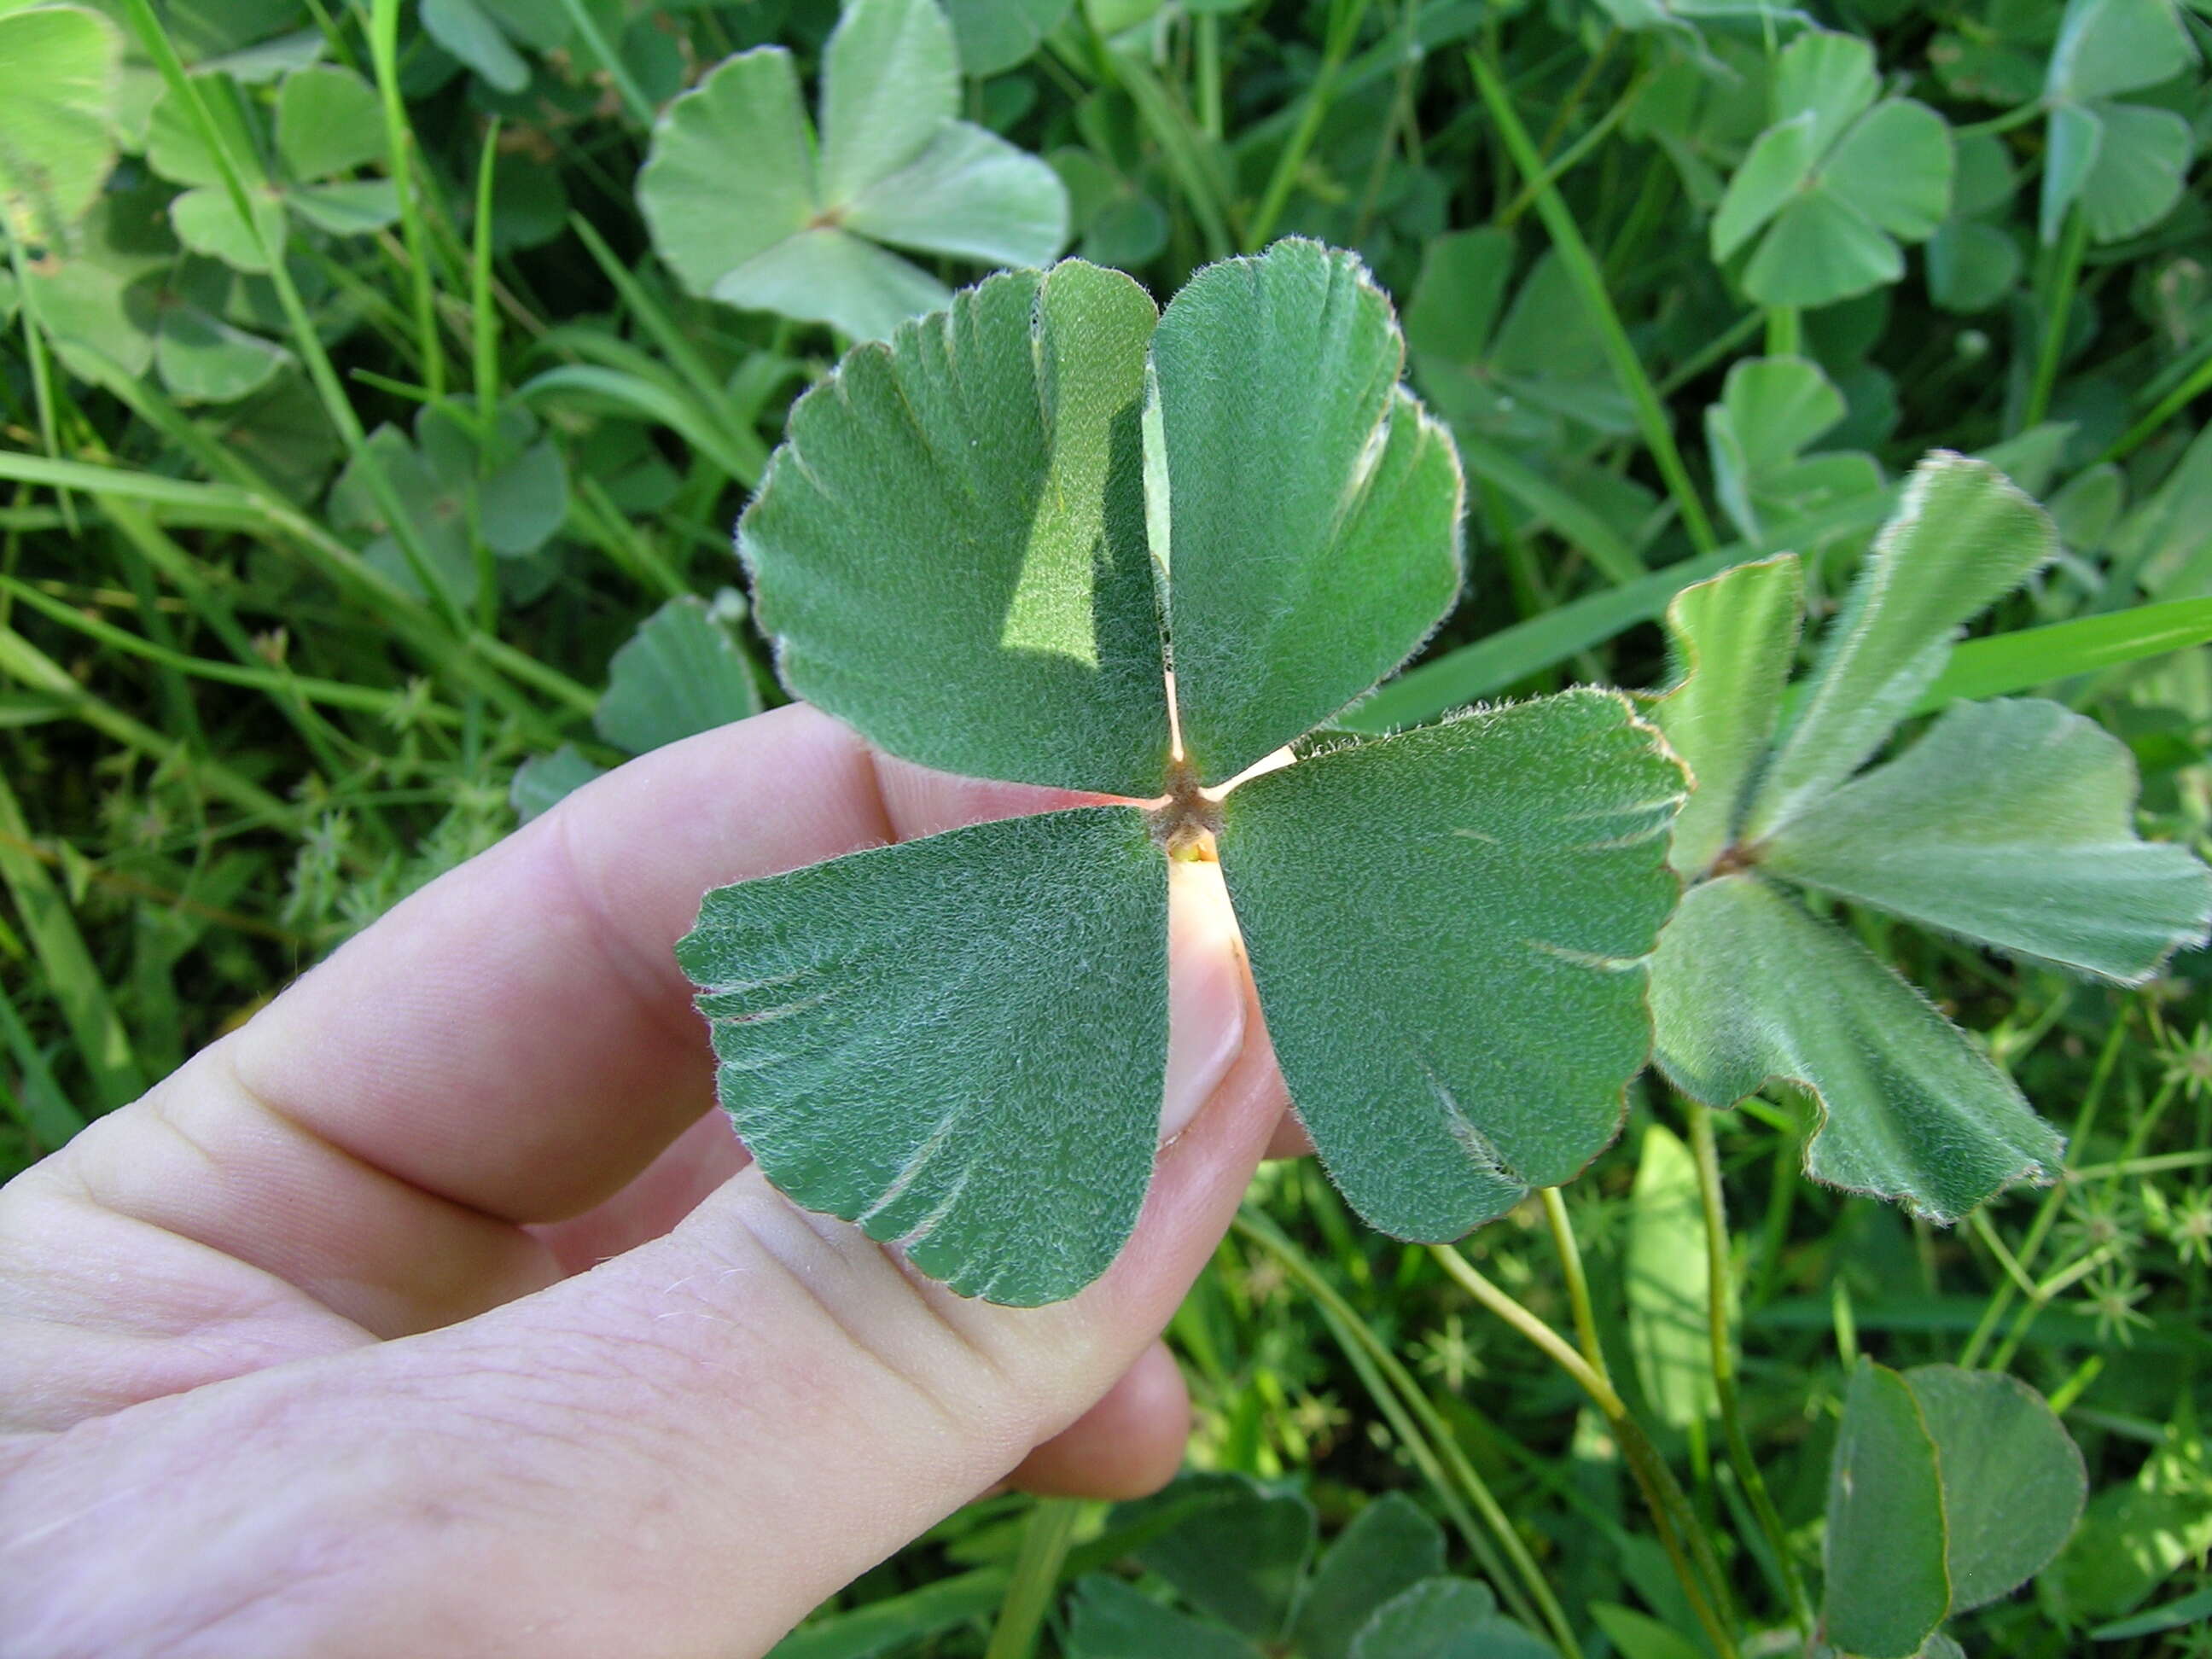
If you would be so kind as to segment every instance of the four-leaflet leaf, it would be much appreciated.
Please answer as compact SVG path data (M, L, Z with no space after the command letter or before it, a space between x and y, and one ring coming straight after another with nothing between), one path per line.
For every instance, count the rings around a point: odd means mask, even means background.
M1324 1164L1368 1219L1402 1237L1449 1239L1576 1171L1611 1139L1646 1048L1644 964L1678 890L1664 854L1683 774L1620 696L1588 690L1320 752L1243 783L1237 778L1366 691L1416 649L1458 593L1461 478L1449 441L1398 383L1403 350L1388 302L1352 257L1296 240L1200 271L1162 315L1129 278L1078 262L994 277L882 343L860 346L800 402L738 538L785 684L894 755L950 771L1121 797L1124 801L975 826L715 891L678 953L713 1026L722 1100L768 1177L800 1203L854 1220L961 1291L1024 1304L1068 1297L1106 1268L1135 1224L1158 1136L1164 1060L1167 859L1218 848L1278 1055Z
M2045 1178L2057 1169L2060 1138L1967 1038L1847 932L1808 910L1793 887L1866 903L2014 956L2132 984L2148 978L2174 948L2200 941L2212 919L2212 876L2187 848L2141 842L2133 831L2134 763L2118 739L2056 703L2029 700L1954 705L1912 750L1860 773L1942 670L1959 628L2049 559L2056 539L2044 513L1985 464L1942 453L1923 461L1860 573L1785 729L1777 732L1802 610L1800 566L1790 555L1739 568L1680 594L1667 617L1684 679L1651 712L1697 781L1674 837L1674 864L1691 884L1651 965L1658 1067L1684 1093L1726 1108L1778 1078L1814 1091L1824 1113L1806 1165L1817 1179L1898 1200L1931 1218L1954 1219L2014 1180Z

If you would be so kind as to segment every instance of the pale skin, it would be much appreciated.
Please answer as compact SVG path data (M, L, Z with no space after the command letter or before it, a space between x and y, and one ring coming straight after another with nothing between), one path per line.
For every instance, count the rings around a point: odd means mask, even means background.
M669 952L707 887L1071 798L946 778L883 759L827 716L794 706L638 760L410 899L140 1100L0 1190L0 1631L15 1659L530 1655L535 1659L731 1659L762 1652L828 1595L963 1504L1006 1481L1040 1492L1133 1496L1164 1482L1183 1455L1189 1401L1158 1333L1223 1235L1256 1161L1294 1131L1231 924L1177 891L1166 1145L1133 1242L1104 1278L1069 1304L1019 1311L955 1298L848 1225L796 1210L750 1169L712 1101L706 1036Z

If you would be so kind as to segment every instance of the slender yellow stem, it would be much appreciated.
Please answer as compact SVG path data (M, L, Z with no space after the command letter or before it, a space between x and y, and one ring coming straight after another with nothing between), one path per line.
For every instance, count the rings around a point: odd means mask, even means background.
M1584 1357L1600 1376L1610 1377L1597 1331L1586 1273L1561 1192L1557 1187L1540 1189L1542 1204L1559 1256L1580 1346Z
M1607 1376L1594 1366L1573 1346L1511 1296L1488 1280L1454 1247L1436 1244L1430 1252L1452 1279L1484 1306L1530 1340L1577 1382L1605 1415L1645 1502L1659 1538L1693 1612L1721 1659L1738 1659L1729 1621L1720 1610L1727 1591L1717 1559L1686 1495Z

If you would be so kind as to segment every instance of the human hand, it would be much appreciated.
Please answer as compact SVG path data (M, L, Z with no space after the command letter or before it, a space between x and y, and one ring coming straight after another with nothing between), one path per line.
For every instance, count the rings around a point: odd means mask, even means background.
M1285 1103L1224 906L1190 903L1213 871L1177 866L1167 1113L1188 1125L1164 1151L1136 1236L1109 1274L1068 1304L1020 1311L957 1299L843 1224L796 1210L750 1170L712 1099L707 1036L670 952L708 886L1066 799L1041 790L957 781L881 759L829 718L799 706L639 759L414 896L161 1085L0 1191L0 1644L22 1659L95 1656L726 1656L759 1653L829 1594L954 1509L1007 1479L1036 1491L1130 1495L1164 1482L1182 1458L1188 1401L1157 1334L1219 1239Z

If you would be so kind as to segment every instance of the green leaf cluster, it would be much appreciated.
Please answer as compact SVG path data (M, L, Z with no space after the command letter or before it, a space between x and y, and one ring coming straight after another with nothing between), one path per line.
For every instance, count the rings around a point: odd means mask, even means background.
M1947 1618L2008 1595L2057 1557L2082 1514L2087 1480L2081 1453L2039 1395L2011 1376L1938 1364L1899 1372L1863 1359L1850 1375L1831 1464L1823 1552L1826 1577L1821 1634L1836 1650L1867 1659L1914 1659Z
M1136 1551L1136 1562L1173 1594L1164 1600L1122 1578L1097 1573L1078 1581L1069 1601L1067 1659L1543 1659L1553 1649L1503 1613L1486 1584L1444 1574L1444 1536L1435 1521L1404 1495L1388 1494L1365 1505L1316 1559L1316 1515L1305 1497L1231 1474L1185 1475L1152 1499L1121 1507L1115 1522L1139 1527L1154 1516L1173 1515L1173 1522Z
M2135 766L2123 744L2059 704L2035 700L1955 704L1899 757L1863 771L1943 670L1960 626L2043 566L2057 546L2048 517L1987 464L1938 454L1917 469L1826 635L1809 679L1788 688L1803 608L1800 563L1792 555L1742 567L1681 592L1667 614L1682 681L1651 712L1696 781L1674 836L1672 860L1690 884L1651 968L1658 1066L1680 1090L1709 1105L1729 1106L1777 1080L1809 1090L1821 1110L1806 1167L1821 1181L1894 1199L1935 1219L1953 1219L2014 1180L2050 1178L2061 1144L2002 1072L1842 925L1808 908L1808 894L1878 908L2012 956L2124 983L2139 983L2212 924L2212 875L2185 848L2142 843L2132 827Z
M1772 124L1760 135L1730 180L1711 225L1713 258L1723 262L1758 239L1741 275L1747 294L1765 306L1822 307L1898 280L1904 270L1900 243L1924 240L1942 223L1949 207L1954 159L1949 130L1940 115L1923 103L1903 98L1881 99L1872 47L1858 36L1808 29L1780 54L1773 73Z
M1681 775L1621 697L1583 690L1369 741L1319 744L1293 763L1251 774L1405 660L1458 594L1461 482L1450 441L1398 383L1403 352L1388 302L1352 257L1297 240L1200 272L1162 315L1129 279L1079 262L994 277L881 344L860 347L800 402L738 538L785 684L893 754L945 769L1127 799L971 828L711 893L679 954L714 1032L721 1099L769 1177L801 1203L854 1220L961 1291L1016 1303L1064 1297L1104 1270L1134 1224L1158 1134L1165 1049L1165 903L1169 856L1218 852L1284 1075L1328 1172L1368 1221L1403 1238L1449 1239L1577 1171L1612 1139L1647 1045L1643 963L1674 895L1663 844Z
M242 272L265 272L284 247L292 219L329 236L361 236L386 228L400 216L398 188L393 179L352 176L386 157L386 137L375 90L359 74L341 66L313 63L283 76L268 116L220 76L195 80L184 94L170 89L155 106L146 149L147 163L161 176L185 187L167 209L176 235L185 247ZM246 161L240 200L224 169L226 158L234 167ZM202 110L216 124L228 157L220 155L201 119Z
M1066 242L1068 193L1052 168L983 128L956 118L961 78L952 25L934 0L854 0L823 48L818 142L803 106L796 63L787 48L766 46L729 58L662 112L636 193L659 253L690 291L740 307L827 323L856 339L882 338L902 319L941 307L951 296L938 279L890 249L994 264L1036 265L1051 258Z

